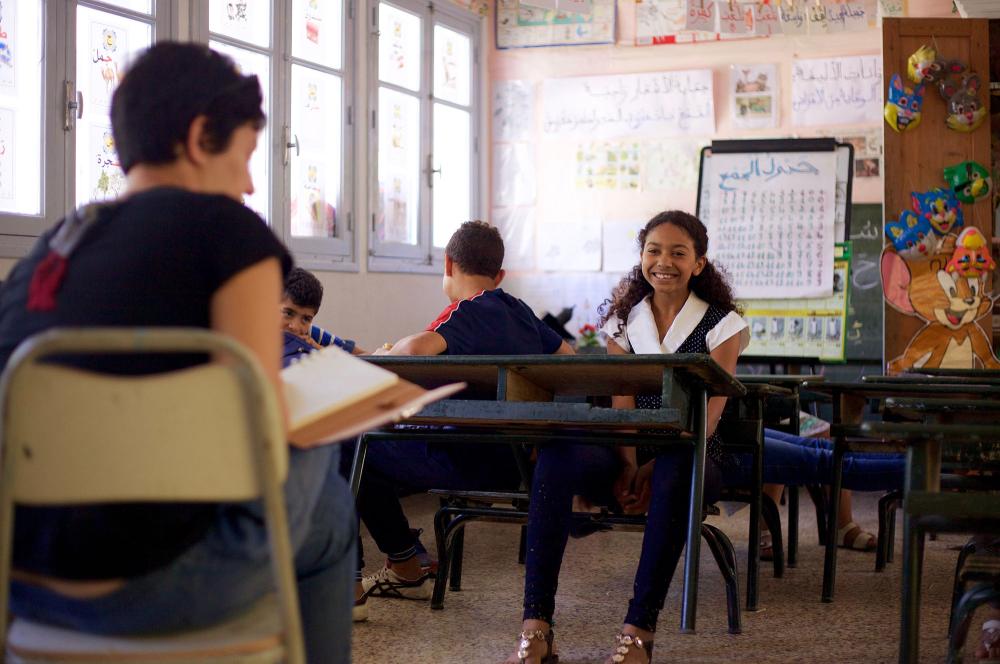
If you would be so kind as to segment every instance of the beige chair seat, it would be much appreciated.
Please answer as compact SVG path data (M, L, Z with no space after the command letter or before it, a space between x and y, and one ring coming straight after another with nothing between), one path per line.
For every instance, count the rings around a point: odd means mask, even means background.
M173 634L137 637L105 636L80 632L16 618L10 626L7 645L10 661L23 663L88 662L140 663L144 664L186 661L238 662L250 664L279 662L284 660L279 614L275 595L269 595L256 602L253 606L230 620L210 628Z

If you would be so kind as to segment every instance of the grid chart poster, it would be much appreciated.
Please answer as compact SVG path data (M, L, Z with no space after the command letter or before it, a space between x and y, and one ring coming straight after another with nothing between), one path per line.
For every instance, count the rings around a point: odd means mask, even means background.
M828 361L842 361L845 357L846 324L849 280L849 256L844 245L837 245L838 254L833 271L833 291L830 296L822 298L776 300L743 300L744 316L750 326L751 342L744 355L779 357L814 357Z
M700 218L706 223L710 239L709 258L728 269L738 299L825 297L833 292L833 268L835 236L835 199L837 154L832 152L719 153L706 160L699 209Z
M592 12L586 14L529 6L514 0L498 0L496 14L496 44L499 49L542 46L559 46L613 43L615 38L615 18L616 6L614 0L593 0Z
M548 79L543 82L543 133L550 138L610 139L631 136L664 137L714 134L715 128L712 76L712 70L691 70L628 75Z

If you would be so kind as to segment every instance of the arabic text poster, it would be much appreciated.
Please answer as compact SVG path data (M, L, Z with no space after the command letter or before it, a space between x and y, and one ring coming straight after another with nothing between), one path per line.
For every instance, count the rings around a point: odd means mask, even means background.
M12 109L0 108L0 201L13 201L15 197L14 162L15 157L14 148L14 129L15 113Z
M839 58L794 60L792 71L792 119L795 126L815 126L843 124L880 124L882 120L882 94L883 82L881 56L872 55Z
M96 201L114 199L123 193L125 188L125 177L119 162L112 133L111 127L104 125L89 125L90 147L89 157L92 161L90 171L91 199Z
M726 239L710 245L710 258L729 270L736 296L741 299L773 298L776 291L786 298L827 296L832 292L833 259L835 222L836 152L826 153L713 154L708 165L708 176L703 179L701 216L708 228L709 237Z
M568 137L592 139L609 139L630 136L645 136L712 135L715 130L712 77L712 70L694 70L628 75L548 79L543 82L543 133L549 137Z
M0 5L0 89L15 94L15 40L14 35L16 27L16 0L1 0Z
M778 106L780 98L777 91L778 80L777 65L768 64L764 65L733 65L729 68L733 101L733 124L735 128L772 128L778 126Z
M90 53L91 57L90 74L90 93L88 101L94 105L105 109L110 107L112 94L124 73L125 57L128 52L128 35L126 30L119 27L96 21L90 24Z

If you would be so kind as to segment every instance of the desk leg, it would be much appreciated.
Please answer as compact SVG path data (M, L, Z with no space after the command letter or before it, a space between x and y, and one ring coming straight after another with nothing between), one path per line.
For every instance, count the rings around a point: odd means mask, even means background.
M910 490L926 490L930 483L927 471L927 451L923 445L918 444L909 447L907 454L907 464L904 485L903 518L903 555L900 644L899 660L900 664L909 664L919 661L919 630L922 569L924 549L924 533L917 524L917 519L907 511L907 499Z
M830 486L830 495L826 526L827 532L822 593L822 601L828 603L833 601L835 583L836 579L837 551L837 517L839 510L841 489L842 485L844 448L846 443L839 437L835 443L833 458L833 476Z
M350 480L350 487L355 500L357 497L366 457L368 442L368 434L362 434L359 438L356 444L354 457L352 462Z
M760 523L762 507L763 461L763 427L758 427L757 446L754 453L752 470L753 476L750 510L750 521L748 551L747 584L747 597L746 610L751 611L758 611L759 585L760 548Z
M693 453L689 515L684 564L684 585L682 599L681 630L684 633L695 633L697 601L697 585L701 536L702 508L707 430L707 392L701 388L694 396L693 400L697 407L696 424L696 440Z
M788 522L787 551L786 561L789 568L795 568L797 564L798 532L799 512L799 500L800 486L787 486L786 489Z

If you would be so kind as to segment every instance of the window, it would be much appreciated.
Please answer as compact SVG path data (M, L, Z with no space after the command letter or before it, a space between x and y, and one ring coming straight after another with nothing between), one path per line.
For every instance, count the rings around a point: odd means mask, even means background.
M372 107L371 146L372 182L378 182L370 193L370 268L411 271L438 271L447 240L462 222L476 217L479 209L476 187L479 168L478 141L478 19L449 4L429 4L407 0L382 0L373 9L373 61L377 63L377 71L371 73L370 100Z
M243 72L259 76L268 120L250 164L256 191L244 202L264 217L297 256L299 264L314 268L354 267L352 194L352 177L345 165L351 162L351 88L346 66L350 35L350 5L341 0L293 0L289 2L210 0L206 14L196 18L195 32L214 49L231 56Z
M74 2L26 0L0 0L0 255L21 256L39 234L75 206L116 196L125 186L111 134L109 112L111 95L133 55L161 36L168 36L172 5L171 0L81 0Z

